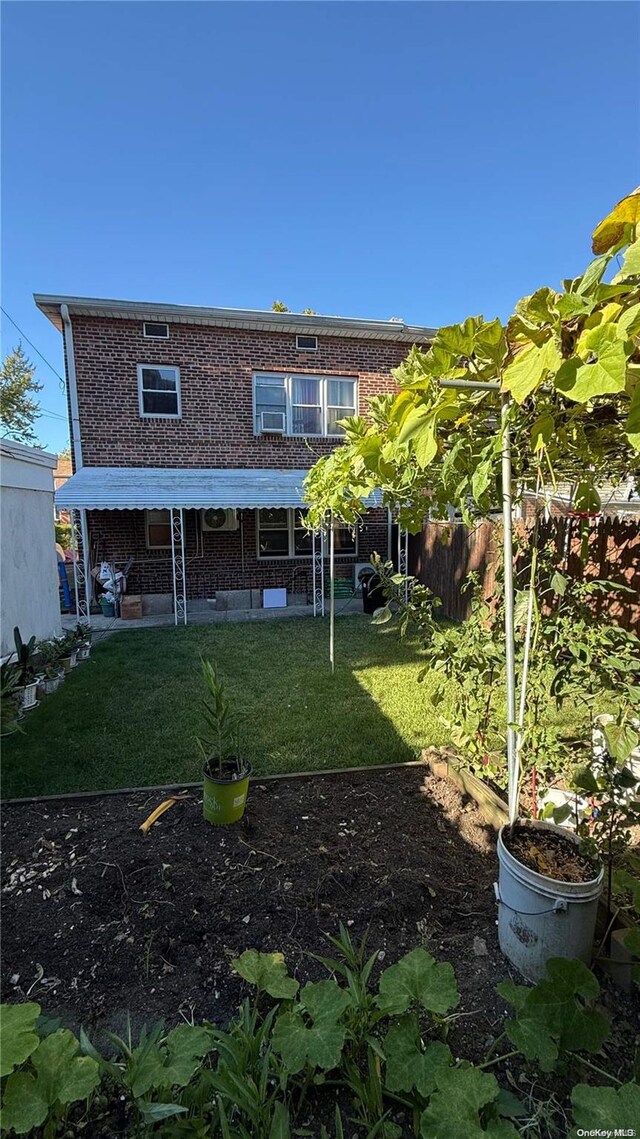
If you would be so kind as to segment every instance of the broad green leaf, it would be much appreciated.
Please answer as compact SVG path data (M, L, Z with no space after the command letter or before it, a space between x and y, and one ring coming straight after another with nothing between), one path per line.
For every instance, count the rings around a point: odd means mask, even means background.
M0 1118L3 1134L12 1130L19 1135L29 1134L43 1123L47 1117L49 1105L34 1075L29 1072L14 1072L7 1080L4 1093Z
M255 985L259 991L263 991L276 999L292 999L298 991L299 985L296 980L288 976L283 953L262 953L251 949L245 951L240 957L232 961L232 968L249 983Z
M35 1029L36 1022L41 1013L40 1005L33 1002L19 1004L0 1004L0 1076L5 1076L29 1057L39 1045L39 1038Z
M542 451L548 444L553 436L555 428L555 422L553 416L548 413L543 413L534 422L531 429L531 444L534 452Z
M393 1092L403 1091L410 1092L415 1088L425 1098L431 1095L437 1086L437 1075L452 1064L452 1056L449 1047L441 1042L430 1042L424 1050L421 1045L419 1027L416 1017L412 1016L404 1019L388 1031L383 1047L386 1061L386 1086Z
M625 722L618 724L614 723L604 725L603 729L609 754L620 764L624 763L638 745L639 739L638 735L633 729L629 723Z
M446 962L438 963L424 948L418 947L407 954L396 964L386 969L381 975L376 1003L383 1012L390 1014L402 1014L416 1004L430 1012L443 1015L456 1006L460 999L452 966Z
M499 1088L494 1076L474 1068L451 1068L441 1073L438 1079L438 1089L431 1097L429 1105L420 1118L422 1139L481 1139L488 1135L496 1139L517 1139L518 1133L514 1126L505 1120L490 1120L485 1128L479 1115L483 1108L497 1099Z
M594 794L599 790L597 779L589 767L581 767L574 771L572 779L572 784L579 790L585 791L589 794Z
M373 615L371 623L375 625L384 624L391 620L393 615L389 606L387 605L376 610Z
M629 307L621 313L616 322L619 329L626 338L637 334L640 330L640 303Z
M591 311L595 303L594 299L582 296L577 293L568 292L563 294L558 298L557 307L560 315L563 320L570 320L574 317L582 315Z
M435 339L435 344L443 348L454 357L468 357L472 355L474 346L474 336L479 318L468 317L462 324L457 324L440 328Z
M573 401L584 403L598 396L620 392L625 388L626 358L624 342L620 337L615 323L609 322L595 328L587 330L580 337L577 348L579 355L579 360L574 357L564 363L556 375L556 387Z
M351 1002L351 997L332 980L315 983L307 983L301 991L299 1001L293 1010L280 1016L275 1026L272 1041L274 1050L281 1056L289 1072L294 1075L306 1068L329 1070L338 1066L347 1030L338 1021Z
M72 1032L66 1029L61 1029L42 1040L31 1061L36 1071L38 1091L50 1106L56 1103L67 1104L77 1100L87 1098L99 1083L100 1076L98 1064L90 1057L78 1055L79 1049L79 1042Z
M597 226L592 236L592 249L594 253L603 253L610 249L617 244L623 235L626 225L636 225L640 219L640 187L631 194L619 201L612 211Z
M606 254L603 256L596 257L589 265L579 280L575 291L580 295L587 295L593 292L596 286L599 284L610 261L610 255Z
M599 1086L577 1085L572 1092L573 1115L576 1125L570 1134L570 1139L576 1139L580 1135L637 1134L640 1117L640 1086L636 1083L629 1083L618 1088Z
M533 328L538 328L542 326L557 323L557 306L558 294L548 287L542 287L533 294L523 298L515 304L515 312L522 320Z
M640 275L640 238L629 245L624 256L622 268L615 276L612 283L617 283L623 281L632 276Z
M429 465L437 455L438 448L435 430L435 422L432 420L430 424L426 425L421 433L414 438L414 451L418 465L423 469Z
M213 1036L208 1028L183 1024L171 1030L162 1042L152 1038L134 1050L130 1066L130 1085L133 1096L137 1098L152 1090L165 1089L174 1086L186 1086L206 1053L213 1047Z
M510 392L517 403L522 403L540 384L549 372L556 372L562 362L561 355L552 336L541 346L532 345L521 350L507 367L504 372L503 386L505 390Z
M434 408L430 405L424 404L419 404L408 409L403 417L398 438L398 444L403 445L412 441L427 428L433 425Z
M289 1139L290 1135L290 1122L289 1111L286 1105L278 1100L274 1106L270 1131L269 1132L269 1139Z
M189 1108L176 1104L168 1103L148 1102L143 1100L139 1100L137 1107L140 1113L147 1123L153 1124L161 1121L167 1118L186 1113Z
M576 486L573 495L573 509L578 513L598 513L601 507L601 499L599 494L593 484L587 481L579 481Z
M554 593L559 596L564 596L567 588L568 579L556 569L553 574L550 581L550 586Z
M496 367L501 367L507 352L507 346L505 330L499 319L480 325L474 339L474 353L480 359L489 361Z
M475 501L478 502L485 493L491 483L492 473L492 466L490 460L486 460L478 464L472 476L472 493Z
M586 1008L578 998L594 1000L600 992L597 980L582 961L554 958L547 962L547 977L531 989L507 983L497 986L498 992L516 1009L516 1018L505 1022L505 1031L509 1039L530 1061L538 1061L542 1069L547 1071L552 1069L561 1050L597 1052L608 1035L610 1028L605 1017L598 1011Z

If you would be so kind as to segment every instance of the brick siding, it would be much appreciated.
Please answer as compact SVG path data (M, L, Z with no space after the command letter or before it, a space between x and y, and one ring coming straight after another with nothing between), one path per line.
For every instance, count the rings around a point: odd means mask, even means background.
M390 372L407 356L408 343L321 336L317 352L297 352L294 334L227 329L171 323L169 341L154 341L143 338L142 321L72 316L83 460L85 466L150 466L306 469L335 446L337 440L253 435L253 371L273 371L344 375L358 378L359 413L366 414L368 397L396 390ZM189 598L209 598L219 589L284 586L293 592L310 592L312 577L311 559L257 559L255 511L242 511L242 530L219 533L202 532L196 511L186 511L187 594ZM171 551L146 549L144 511L90 511L89 515L92 561L109 560L120 566L133 559L128 581L130 592L169 594L172 590ZM182 419L142 419L139 414L137 364L171 365L180 368ZM351 577L354 561L366 561L374 550L386 556L387 532L385 511L370 511L364 519L356 558L336 559L337 576Z

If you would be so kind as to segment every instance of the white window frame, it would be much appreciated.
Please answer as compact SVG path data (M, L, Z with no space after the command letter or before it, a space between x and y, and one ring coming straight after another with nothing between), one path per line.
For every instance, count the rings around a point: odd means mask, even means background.
M145 509L145 540L146 548L150 550L169 550L172 548L171 537L171 510L164 508L157 508L153 509ZM156 522L150 522L149 514L168 513L169 540L166 545L151 544L149 537L149 525L163 525L164 523Z
M287 510L288 550L288 554L260 554L260 509L256 510L255 524L256 554L258 561L273 561L282 562L290 560L303 561L310 561L313 556L313 548L306 554L295 554L295 515L302 507L280 508ZM336 551L336 558L358 558L359 534L357 526L355 532L355 549L353 553L344 553Z
M169 324L165 321L143 321L143 338L156 341L167 340L170 338ZM166 327L166 335L162 336L148 334L146 330L148 325L151 324L160 325Z
M296 334L296 350L304 352L318 352L318 335L308 333L306 334ZM309 347L308 345L301 345L300 340L302 336L314 339L315 343L313 347Z
M263 432L258 420L256 390L261 377L277 378L284 381L286 416L285 436L299 439L308 438L327 438L344 439L344 433L327 431L327 403L328 385L330 381L348 382L353 384L354 397L353 412L344 407L344 418L350 414L358 415L359 403L359 380L358 376L296 371L289 372L253 371L253 410L254 436L259 437L269 432ZM318 433L302 433L293 431L293 410L292 391L294 379L312 379L320 381L320 405L323 430Z
M181 380L179 367L164 363L138 363L137 368L139 409L140 418L163 419L177 420L182 418L181 389ZM146 412L144 409L143 394L143 390L149 391L151 389L143 389L143 369L155 369L173 371L175 374L177 402L177 413L168 413Z

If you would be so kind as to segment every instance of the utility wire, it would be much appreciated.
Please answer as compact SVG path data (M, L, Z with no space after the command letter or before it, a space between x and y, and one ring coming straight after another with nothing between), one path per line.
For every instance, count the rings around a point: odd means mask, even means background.
M60 374L26 335L20 327L4 308L0 304L0 310L13 325L23 338L57 377L63 389L66 390L66 384L64 379Z

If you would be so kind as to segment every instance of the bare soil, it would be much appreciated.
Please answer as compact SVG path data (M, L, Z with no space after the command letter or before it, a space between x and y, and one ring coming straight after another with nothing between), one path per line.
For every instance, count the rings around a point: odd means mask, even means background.
M503 832L503 840L510 853L524 866L555 881L573 883L591 882L598 877L599 869L593 859L581 852L578 844L570 838L556 832L531 826L526 823L515 825L512 834L508 829Z
M453 786L421 767L252 782L245 819L229 828L211 826L202 817L202 796L193 792L173 805L144 835L138 828L166 795L144 792L76 801L5 805L3 812L3 927L2 1000L39 1000L45 1012L77 1030L82 1023L99 1042L104 1029L121 1031L130 1012L134 1028L162 1017L169 1025L183 1018L227 1023L243 995L243 983L230 970L230 961L247 948L284 952L290 971L302 982L327 975L309 953L327 953L325 933L336 934L341 920L356 938L368 934L369 948L380 950L378 971L419 943L454 966L462 998L448 1038L455 1055L480 1062L500 1030L507 1007L494 991L497 982L513 974L498 948L493 883L497 874L494 832L483 820L475 804ZM617 991L603 978L602 1002L614 1024L605 1064L614 1073L628 1074L639 1022L637 999ZM495 1069L502 1083L522 1077Z

